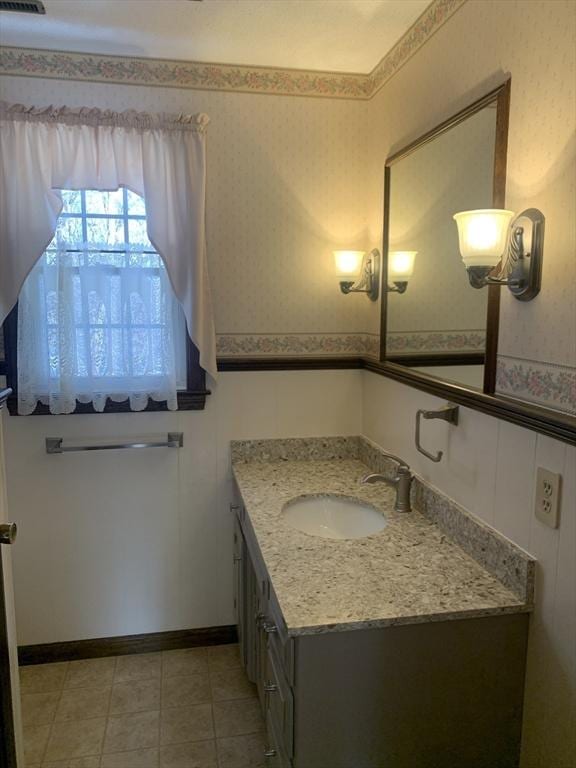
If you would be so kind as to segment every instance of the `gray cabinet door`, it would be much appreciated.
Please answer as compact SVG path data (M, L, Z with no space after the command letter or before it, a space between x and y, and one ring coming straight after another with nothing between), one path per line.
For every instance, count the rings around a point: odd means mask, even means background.
M233 550L234 566L234 606L240 652L240 657L245 668L247 665L247 655L248 651L246 639L247 621L246 566L247 552L245 543L238 518L235 516L234 525L234 546Z

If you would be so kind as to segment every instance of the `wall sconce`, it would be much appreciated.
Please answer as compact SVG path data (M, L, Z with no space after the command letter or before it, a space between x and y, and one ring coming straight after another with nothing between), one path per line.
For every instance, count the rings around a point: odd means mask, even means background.
M374 249L368 254L363 251L339 250L334 252L336 274L339 280L342 293L362 292L367 294L372 301L377 301L379 293L380 256L378 249Z
M494 209L461 212L453 215L458 227L460 253L468 273L470 284L477 289L489 285L506 285L515 297L522 301L530 301L540 292L541 280L544 227L545 218L538 209L528 209L517 215L511 211ZM499 271L494 276L489 273L502 261Z
M397 292L401 294L405 292L407 288L408 282L414 271L414 264L417 253L416 251L393 251L388 253L388 269L389 277L393 281L393 286L388 285L387 292Z

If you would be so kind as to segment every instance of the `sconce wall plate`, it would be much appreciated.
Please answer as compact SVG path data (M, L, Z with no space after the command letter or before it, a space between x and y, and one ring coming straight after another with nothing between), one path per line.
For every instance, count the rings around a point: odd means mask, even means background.
M340 281L340 286L342 293L346 294L358 292L366 293L371 301L376 301L379 296L380 272L380 252L376 249L374 249L364 257L361 276L357 282L347 281Z
M508 255L508 260L504 267L508 275L508 288L519 301L530 301L540 292L541 284L543 245L545 218L538 209L528 209L519 214L513 223L512 235ZM489 278L489 283L493 282Z

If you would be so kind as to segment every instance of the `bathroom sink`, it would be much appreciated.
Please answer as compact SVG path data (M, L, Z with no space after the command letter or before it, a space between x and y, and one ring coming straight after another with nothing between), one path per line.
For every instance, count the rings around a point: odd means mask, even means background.
M300 497L287 503L283 509L284 520L293 528L308 534L331 539L354 539L366 537L383 529L387 524L384 515L374 507L359 500L337 495Z

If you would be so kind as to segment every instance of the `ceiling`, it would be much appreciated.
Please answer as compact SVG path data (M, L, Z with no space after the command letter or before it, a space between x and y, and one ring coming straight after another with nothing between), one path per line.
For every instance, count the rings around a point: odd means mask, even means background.
M106 54L239 64L365 73L370 72L429 5L431 0L204 0L198 3L187 0L44 0L46 16L7 12L0 14L0 43L4 45Z

